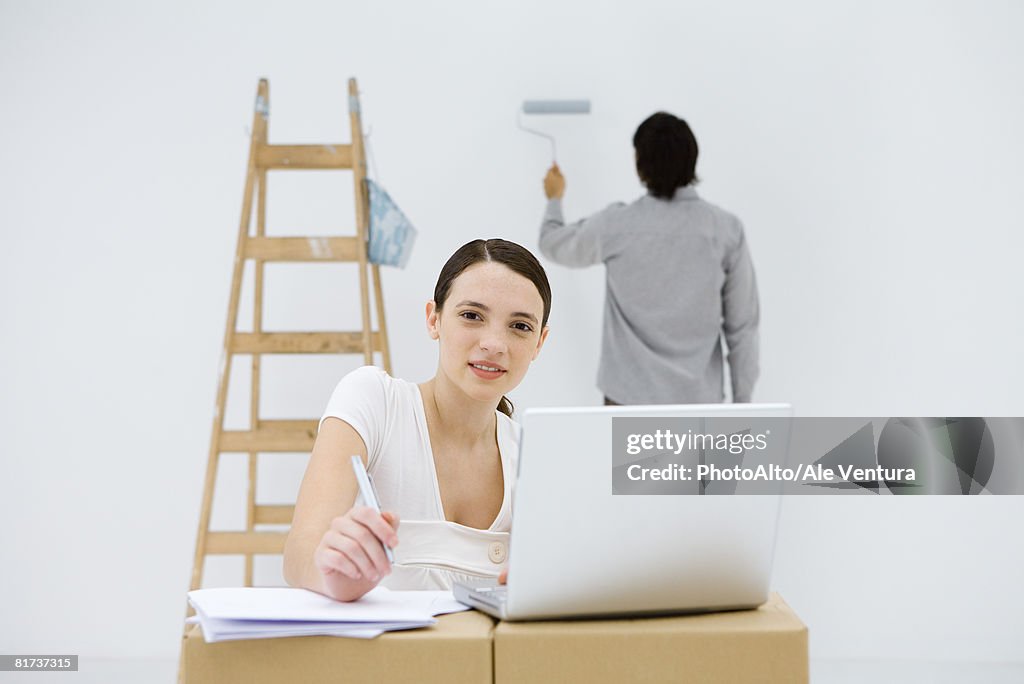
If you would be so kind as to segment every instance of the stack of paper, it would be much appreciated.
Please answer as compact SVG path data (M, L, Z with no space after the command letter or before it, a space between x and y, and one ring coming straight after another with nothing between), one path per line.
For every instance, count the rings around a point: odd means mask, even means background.
M417 628L435 624L434 615L467 610L466 606L455 601L450 591L393 591L378 586L357 601L345 603L336 601L315 592L293 588L222 588L194 590L187 594L197 614L192 620L200 623L206 642L313 635L322 635L373 638L385 631Z

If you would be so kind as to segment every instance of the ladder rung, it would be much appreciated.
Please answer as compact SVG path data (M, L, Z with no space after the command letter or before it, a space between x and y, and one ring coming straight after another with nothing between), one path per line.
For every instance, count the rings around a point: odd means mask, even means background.
M256 152L256 166L265 169L350 169L352 165L352 152L350 144L324 144L322 145L258 145Z
M355 262L359 260L360 240L356 237L312 237L262 238L256 237L246 239L245 257L267 261L289 261L293 262L328 261Z
M206 554L278 554L283 553L287 533L271 532L211 532L207 534L206 545Z
M314 420L278 421L264 420L256 430L223 431L219 447L221 452L308 452L312 449L318 429L318 422Z
M235 333L231 350L235 353L252 354L331 353L360 353L364 352L363 341L363 334L359 332L318 332L314 333ZM374 331L371 335L371 343L374 351L380 351L380 334Z
M294 513L294 505L256 505L254 520L255 524L276 524L291 525Z

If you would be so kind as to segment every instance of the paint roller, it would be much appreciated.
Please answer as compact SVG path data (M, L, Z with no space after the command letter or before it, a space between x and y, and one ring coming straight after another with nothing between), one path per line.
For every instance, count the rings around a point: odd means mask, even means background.
M522 104L522 109L517 115L517 122L520 129L526 132L548 139L551 143L553 164L557 160L555 139L552 135L524 126L522 122L522 115L568 115L589 114L591 109L591 104L589 100L525 100Z

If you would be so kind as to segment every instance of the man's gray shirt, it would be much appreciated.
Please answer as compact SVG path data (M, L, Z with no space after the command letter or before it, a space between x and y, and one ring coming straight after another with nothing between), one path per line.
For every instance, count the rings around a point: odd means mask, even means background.
M735 216L699 198L693 187L678 188L672 201L646 195L628 205L617 203L590 217L565 226L560 199L549 200L541 228L540 250L548 259L567 266L583 267L604 262L607 270L602 350L597 385L609 399L623 404L712 403L724 401L722 335L727 346L734 402L749 402L759 370L759 305L755 277L741 222Z

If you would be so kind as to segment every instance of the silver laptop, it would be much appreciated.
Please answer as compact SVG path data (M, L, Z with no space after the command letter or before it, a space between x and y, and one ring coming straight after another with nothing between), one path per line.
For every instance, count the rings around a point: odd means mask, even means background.
M750 432L759 419L791 418L791 406L784 404L691 405L530 409L523 416L517 485L513 501L512 534L508 558L509 575L506 586L455 585L454 592L458 601L504 620L667 614L753 608L767 601L782 487L770 494L713 496L706 478L687 482L650 483L626 492L621 474L628 465L613 446L613 436L621 442L623 429L637 424L615 418L645 418L692 427L698 434L704 425L725 426L730 433ZM772 443L784 455L788 452L789 420L775 420ZM626 460L655 468L679 455L655 452ZM707 455L697 449L692 456L694 468Z

